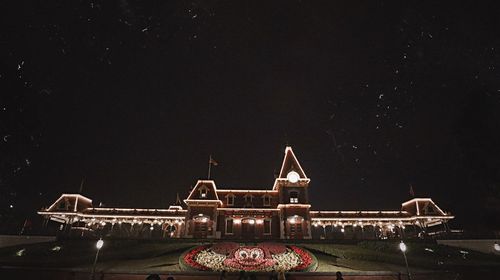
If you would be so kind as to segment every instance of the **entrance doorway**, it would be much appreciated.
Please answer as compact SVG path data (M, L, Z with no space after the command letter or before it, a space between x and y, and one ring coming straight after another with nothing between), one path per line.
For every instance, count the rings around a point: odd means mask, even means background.
M287 218L287 222L289 231L288 234L290 239L302 239L304 234L303 232L303 228L304 220L301 216L295 215Z
M198 216L194 218L194 224L193 237L196 238L207 238L208 232L208 225L210 221L210 219L206 216Z
M243 219L242 222L242 238L247 239L254 239L255 237L255 219L247 218L249 219Z

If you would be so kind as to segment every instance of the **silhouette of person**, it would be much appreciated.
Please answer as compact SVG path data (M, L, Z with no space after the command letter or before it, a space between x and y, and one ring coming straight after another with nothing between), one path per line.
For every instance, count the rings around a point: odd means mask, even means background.
M160 276L157 274L152 274L148 276L147 275L146 280L161 280Z

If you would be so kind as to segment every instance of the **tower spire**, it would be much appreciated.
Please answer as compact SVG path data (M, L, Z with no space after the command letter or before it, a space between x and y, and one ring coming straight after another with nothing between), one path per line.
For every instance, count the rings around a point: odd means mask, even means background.
M179 193L177 192L176 196L176 200L174 205L178 206L182 206L181 203L180 196L179 198Z

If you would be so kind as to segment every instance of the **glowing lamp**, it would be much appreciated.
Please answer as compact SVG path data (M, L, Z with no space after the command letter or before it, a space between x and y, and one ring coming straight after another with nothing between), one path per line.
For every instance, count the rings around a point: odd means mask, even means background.
M406 244L402 241L401 241L399 245L399 247L402 252L406 252L407 248Z
M287 174L287 180L292 183L297 183L299 181L300 177L300 176L297 172L293 171L292 171Z
M250 222L248 223L252 225L255 224L255 220L251 219L247 222Z
M496 243L495 243L493 247L495 251L500 252L500 244Z
M104 243L105 242L101 239L99 239L96 244L96 248L99 250L103 247Z
M263 224L264 221L261 219L257 219L256 223L259 224Z

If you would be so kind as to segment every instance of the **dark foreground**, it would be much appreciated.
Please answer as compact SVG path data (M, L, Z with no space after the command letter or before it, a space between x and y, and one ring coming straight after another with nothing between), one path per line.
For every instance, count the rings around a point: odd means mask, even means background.
M346 280L365 279L385 280L394 279L407 279L405 263L396 241L361 241L351 244L340 244L329 242L319 242L313 243L309 241L298 244L314 254L318 262L317 272L289 273L287 279L336 279L335 273L340 270ZM169 275L177 279L219 279L219 274L214 272L193 272L183 271L179 265L179 258L186 250L201 243L184 240L168 241L150 240L107 240L100 253L96 268L95 279L145 279L150 273L157 273L165 280ZM0 249L0 279L62 279L66 280L83 279L87 280L91 278L90 272L96 254L95 240L59 240L52 242L18 245ZM440 245L432 242L408 242L407 254L413 280L500 279L500 256L469 251L465 256L462 249ZM270 279L271 273L256 273L254 279ZM227 279L238 279L238 273L228 274Z
M87 280L91 279L91 273L84 271L74 271L62 270L1 267L0 272L3 279L43 279L66 280ZM345 272L342 277L347 280L387 280L408 279L406 275L401 275L397 273L387 272ZM444 273L421 273L412 275L412 280L437 279L449 280L456 279L495 279L493 274L485 274L480 276L475 273L473 277L469 276L443 272ZM147 278L149 274L115 273L106 273L96 272L95 277L96 280L113 280L117 279L130 280L143 280ZM161 279L166 279L171 276L175 279L220 279L219 273L205 272L203 273L182 273L160 274ZM312 273L288 273L286 279L292 280L295 279L316 279L320 280L332 279L336 279L335 273L316 272ZM269 279L272 275L269 273L254 273L256 279ZM238 273L229 273L225 279L234 280L239 279Z

